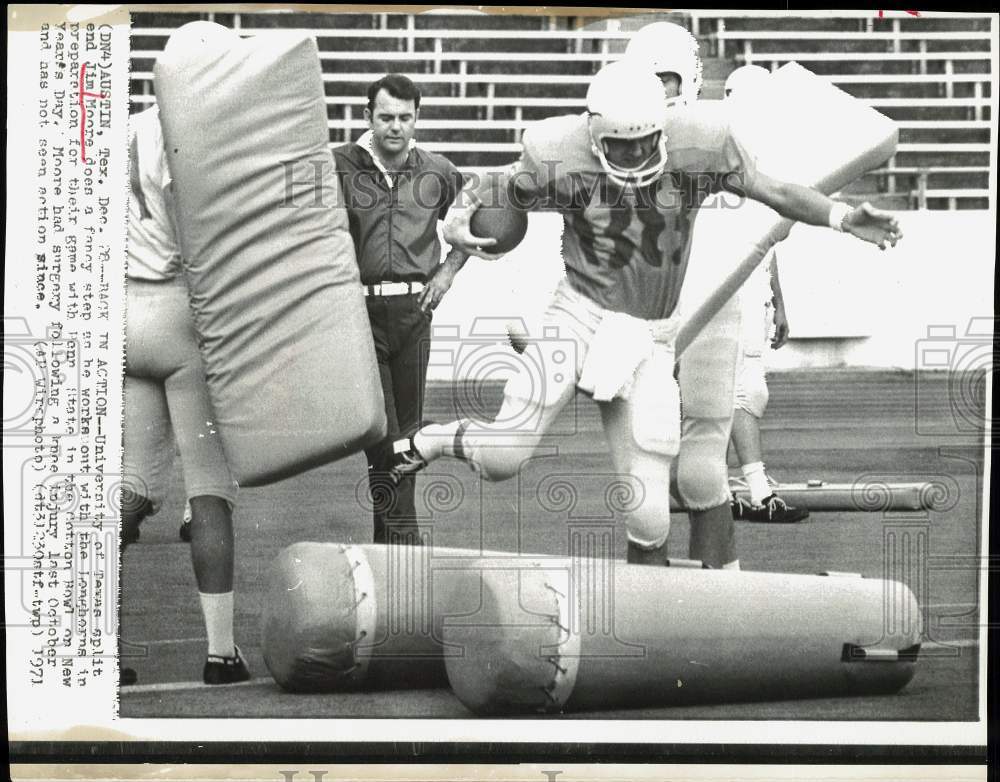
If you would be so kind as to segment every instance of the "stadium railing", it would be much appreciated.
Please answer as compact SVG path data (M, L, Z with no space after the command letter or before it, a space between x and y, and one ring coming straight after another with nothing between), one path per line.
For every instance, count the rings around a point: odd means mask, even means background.
M620 56L630 33L614 22L575 29L581 20L531 17L486 18L474 11L446 10L435 14L355 14L336 30L325 26L329 18L316 17L317 27L283 27L311 17L235 13L226 17L243 35L295 30L317 37L323 60L331 141L347 141L363 131L364 86L377 74L396 68L424 87L421 142L427 149L448 153L464 171L497 166L516 158L521 131L532 121L551 114L583 109L586 86L593 71ZM912 182L912 204L951 205L979 202L988 191L973 184L985 183L990 155L989 74L968 71L990 65L988 20L986 15L935 13L916 30L910 19L875 20L875 11L838 11L822 17L790 17L787 11L759 14L692 12L692 28L703 36L703 51L715 48L741 62L763 63L771 68L795 59L899 122L901 133L900 149L885 168L868 176L884 192L895 195L898 182ZM132 29L143 45L133 53L133 103L137 108L153 102L150 67L173 28L152 25ZM471 28L471 16L488 19L484 28ZM858 51L808 51L833 45ZM455 130L469 133L456 139Z

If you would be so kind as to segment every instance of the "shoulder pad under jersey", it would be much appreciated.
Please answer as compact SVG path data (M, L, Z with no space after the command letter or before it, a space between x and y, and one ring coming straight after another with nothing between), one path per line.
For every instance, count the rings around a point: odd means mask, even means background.
M586 172L598 172L602 170L599 161L592 151L586 113L549 118L535 123L525 129L522 139L524 161L538 172L547 183L573 173Z
M712 101L704 100L670 111L664 126L668 158L668 169L692 171L711 171L718 161L730 133L729 111L723 101Z

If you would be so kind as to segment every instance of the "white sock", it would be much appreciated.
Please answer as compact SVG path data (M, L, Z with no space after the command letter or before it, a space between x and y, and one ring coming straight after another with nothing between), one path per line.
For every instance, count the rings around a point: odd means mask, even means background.
M743 465L741 469L746 480L751 494L751 501L756 505L760 505L771 493L771 489L767 481L763 462L759 461Z
M233 626L234 602L234 593L231 591L226 593L199 593L200 600L208 637L208 654L214 656L223 656L230 657L235 654L235 648Z
M464 421L459 420L444 424L432 424L424 427L414 434L413 443L418 452L426 461L430 462L444 455L456 457L454 443L456 433Z
M722 569L733 570L741 571L740 561L737 559L733 561L722 565Z

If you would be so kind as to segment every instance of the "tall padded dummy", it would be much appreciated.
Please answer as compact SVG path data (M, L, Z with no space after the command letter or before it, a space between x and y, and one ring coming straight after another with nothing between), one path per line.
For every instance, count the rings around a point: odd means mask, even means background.
M739 137L757 160L757 169L775 178L812 187L832 195L887 160L895 151L899 133L895 122L799 65L790 62L766 78L750 99L727 100L720 108L727 113ZM747 199L736 208L712 208L708 205L699 210L692 237L692 258L685 283L684 318L678 334L677 353L682 353L718 310L733 296L771 247L786 237L793 224L762 204ZM733 202L733 195L719 195L719 202ZM713 255L718 263L699 262Z
M315 41L301 34L277 34L242 40L224 26L196 21L175 31L153 70L171 177L179 242L218 429L235 478L244 486L262 485L356 452L385 435L384 406L368 319L346 215L329 146L323 84Z
M815 576L631 565L621 565L608 575L606 562L584 560L560 569L549 563L513 571L492 570L482 574L482 606L476 615L445 620L442 639L447 647L459 650L446 658L447 677L457 697L474 713L486 715L526 714L704 703L892 693L902 688L914 674L921 629L919 607L910 589L898 582L841 575ZM606 573L608 578L588 579L586 573Z

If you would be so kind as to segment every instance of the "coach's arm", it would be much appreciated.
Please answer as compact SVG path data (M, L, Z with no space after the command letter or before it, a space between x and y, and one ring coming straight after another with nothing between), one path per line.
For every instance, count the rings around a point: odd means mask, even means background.
M759 172L745 181L739 177L731 177L724 185L725 190L757 200L772 208L783 217L796 221L818 226L826 226L849 233L863 240L877 245L884 250L888 246L894 246L902 237L896 218L890 213L877 209L867 202L854 209L847 204L833 200L816 190L800 185L778 180Z

